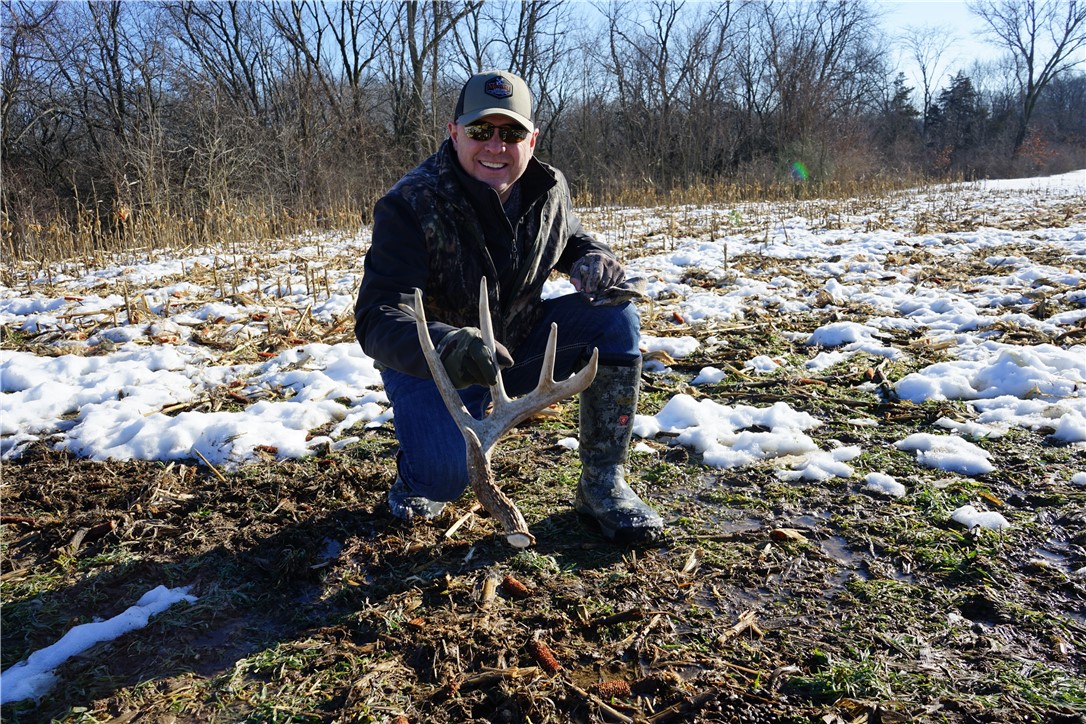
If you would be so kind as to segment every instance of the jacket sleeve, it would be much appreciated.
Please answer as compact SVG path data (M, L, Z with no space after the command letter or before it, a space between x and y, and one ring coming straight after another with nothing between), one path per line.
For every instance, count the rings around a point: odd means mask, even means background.
M430 262L422 230L406 202L386 195L375 207L371 246L365 257L363 274L355 307L355 334L364 352L382 366L423 378L431 377L419 342L414 319L400 308L401 304L413 308L415 287L426 293ZM455 327L435 320L428 320L429 334L435 345Z

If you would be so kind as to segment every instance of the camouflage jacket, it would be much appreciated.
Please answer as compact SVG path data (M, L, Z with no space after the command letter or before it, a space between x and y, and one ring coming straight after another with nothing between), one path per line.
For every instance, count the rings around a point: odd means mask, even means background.
M478 326L478 295L480 279L486 276L496 337L513 353L539 319L542 286L554 268L566 274L574 262L589 251L613 252L584 231L574 212L566 179L558 170L533 158L518 183L521 202L516 218L507 217L496 191L463 172L448 140L435 154L404 176L375 206L371 247L365 256L364 271L355 307L355 334L365 352L383 366L420 377L431 377L420 348L414 322L398 305L412 305L414 288L422 290L431 339L437 344L448 332L463 326Z

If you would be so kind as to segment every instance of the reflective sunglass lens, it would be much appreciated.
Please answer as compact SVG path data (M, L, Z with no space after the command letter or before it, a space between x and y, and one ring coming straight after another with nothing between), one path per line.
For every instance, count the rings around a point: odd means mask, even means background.
M473 140L481 142L485 142L491 138L496 128L503 143L518 143L524 140L528 135L528 130L519 127L497 126L485 124L472 124L465 127L466 134Z
M508 143L518 143L524 140L528 136L528 131L525 129L514 127L499 127L498 129L502 141Z
M475 124L466 126L465 130L470 139L477 141L488 141L492 135L494 127L488 124Z

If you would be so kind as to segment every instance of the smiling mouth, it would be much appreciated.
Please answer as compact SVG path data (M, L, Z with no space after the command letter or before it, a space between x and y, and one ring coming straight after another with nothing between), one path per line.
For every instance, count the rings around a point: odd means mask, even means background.
M478 162L483 166L490 169L495 169L495 170L504 168L507 164L502 163L483 161Z

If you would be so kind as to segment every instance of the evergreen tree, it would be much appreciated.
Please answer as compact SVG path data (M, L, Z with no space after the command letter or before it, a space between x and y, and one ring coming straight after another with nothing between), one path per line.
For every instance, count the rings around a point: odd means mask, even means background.
M931 121L930 145L938 155L935 166L941 170L975 171L976 152L983 140L987 114L979 94L968 76L960 71L951 81L950 85L941 92L934 106Z
M882 104L877 136L881 146L889 148L904 143L915 143L919 138L919 128L917 120L920 116L920 112L912 103L910 99L914 89L906 84L906 76L900 72L894 80L891 94Z

